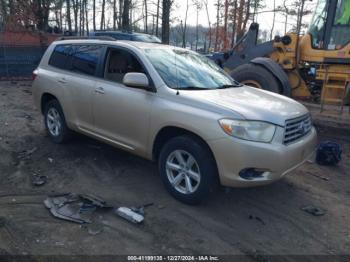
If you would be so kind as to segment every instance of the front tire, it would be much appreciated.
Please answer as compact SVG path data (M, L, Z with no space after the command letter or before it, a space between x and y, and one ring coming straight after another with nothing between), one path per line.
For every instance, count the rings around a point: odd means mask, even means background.
M215 190L218 184L217 175L217 168L213 157L208 147L201 140L188 136L174 137L166 143L160 152L159 163L159 169L162 180L166 188L171 195L178 200L184 203L194 205L199 204L209 196L211 192Z
M235 80L243 84L261 89L280 94L282 94L280 87L279 81L274 77L272 73L263 67L259 65L251 64L253 63L249 63L240 66L233 70L230 74Z
M55 143L59 144L67 142L71 137L71 132L67 126L66 123L62 108L57 100L51 100L45 105L44 110L44 120L46 129L49 136L51 140Z

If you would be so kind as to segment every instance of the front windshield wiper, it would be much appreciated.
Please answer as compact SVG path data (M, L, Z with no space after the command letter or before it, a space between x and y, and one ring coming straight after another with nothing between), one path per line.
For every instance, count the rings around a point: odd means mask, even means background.
M225 89L235 87L239 87L243 85L239 83L235 84L230 84L219 86L218 89Z
M239 83L236 84L229 84L223 85L216 87L207 87L209 88L203 87L189 86L183 87L179 87L173 89L180 90L206 90L223 89L235 87L239 87L243 85Z
M173 89L180 90L207 90L210 88L200 87L192 86L189 86L185 87L178 87Z

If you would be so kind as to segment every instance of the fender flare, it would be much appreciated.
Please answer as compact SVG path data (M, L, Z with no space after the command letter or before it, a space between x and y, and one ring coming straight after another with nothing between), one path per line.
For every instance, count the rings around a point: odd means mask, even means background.
M270 72L277 78L281 85L282 89L282 91L281 89L283 95L289 97L291 96L291 88L287 74L284 71L276 62L269 58L264 57L260 57L252 60L250 62L254 64L262 66Z

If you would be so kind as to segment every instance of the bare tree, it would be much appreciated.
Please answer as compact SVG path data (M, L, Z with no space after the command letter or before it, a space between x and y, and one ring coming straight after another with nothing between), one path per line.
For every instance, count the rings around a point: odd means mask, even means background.
M113 0L113 30L116 30L117 16L117 1L115 0Z
M101 13L101 19L100 26L100 30L103 30L104 29L105 19L105 0L102 0Z
M48 28L48 23L50 8L50 0L34 0L33 3L33 12L35 16L37 25L37 27L39 30L46 31Z
M93 8L92 6L93 14L93 30L96 31L96 0L93 0Z
M84 6L85 14L86 30L88 36L89 34L89 24L88 15L87 0L84 0Z
M227 47L227 42L228 26L228 17L229 1L227 0L225 0L224 9L225 10L224 13L224 49L227 49L228 45Z
M273 36L274 29L275 25L276 11L277 13L276 8L276 0L273 0L273 16L272 25L270 33L270 40L272 40Z
M216 18L217 22L216 20L216 27L215 44L215 51L219 50L218 49L219 37L220 19L220 6L221 8L220 0L217 0L216 6L217 10L215 11L217 11Z
M206 49L210 50L212 41L212 28L210 18L208 6L208 0L203 0L203 3L205 7L208 23L209 28L208 32L209 36L209 39L208 48Z
M68 27L68 31L71 32L72 32L72 19L70 13L70 0L66 0L66 14Z
M196 8L196 41L195 50L198 51L199 34L199 13L202 8L202 1L198 0L193 0L193 2Z
M122 29L128 31L130 30L130 0L124 0L123 6L122 23Z
M77 34L78 30L78 14L79 4L78 0L72 0L73 8L74 17L75 31Z
M172 4L172 0L162 0L163 11L162 16L162 42L165 44L169 44L170 40L170 13Z
M157 0L157 6L156 21L156 36L160 35L159 34L159 18L160 4L160 0Z
M148 33L148 9L147 0L144 0L145 16L145 33Z
M189 6L189 0L186 0L186 7L185 16L182 28L182 47L185 48L186 46L186 36L187 26L187 22Z

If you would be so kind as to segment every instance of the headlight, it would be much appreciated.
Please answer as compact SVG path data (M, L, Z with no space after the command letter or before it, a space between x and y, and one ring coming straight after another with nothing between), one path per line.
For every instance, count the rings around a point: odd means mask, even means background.
M218 121L222 128L228 135L247 140L259 142L271 142L275 132L276 126L272 124L264 122L258 121L234 120L226 119L222 119Z

